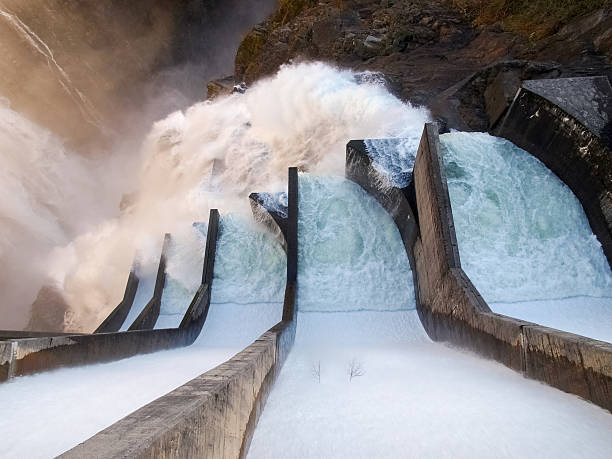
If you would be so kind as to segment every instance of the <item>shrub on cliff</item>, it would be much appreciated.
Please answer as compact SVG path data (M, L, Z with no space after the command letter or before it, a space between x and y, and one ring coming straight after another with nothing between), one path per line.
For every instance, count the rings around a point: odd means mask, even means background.
M507 30L523 34L533 39L538 39L554 33L562 26L574 18L611 4L612 0L450 0L454 5L459 8L479 25L501 22Z

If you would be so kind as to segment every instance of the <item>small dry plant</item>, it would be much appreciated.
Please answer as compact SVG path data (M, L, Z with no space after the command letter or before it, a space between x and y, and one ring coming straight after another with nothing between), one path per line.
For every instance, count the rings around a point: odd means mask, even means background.
M311 369L311 373L312 375L317 381L320 385L321 379L321 364L320 359L317 363L313 363Z
M353 378L363 376L365 373L365 371L361 362L360 362L356 359L352 359L349 363L347 370L348 375L349 377L349 381L352 381Z

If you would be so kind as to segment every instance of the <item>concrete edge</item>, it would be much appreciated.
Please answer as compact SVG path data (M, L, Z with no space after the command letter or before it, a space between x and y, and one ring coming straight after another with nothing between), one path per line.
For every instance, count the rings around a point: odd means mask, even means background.
M153 296L141 312L128 329L129 331L140 330L153 329L159 317L162 299L166 278L166 270L167 254L169 250L172 239L170 233L164 234L164 240L156 277Z
M254 192L249 195L249 201L253 217L257 222L261 223L269 229L276 237L280 242L286 252L287 230L287 216L284 216L274 210L267 207L264 200L260 197L266 193L260 193Z
M493 313L461 268L456 243L452 212L443 167L442 154L435 139L438 131L429 123L425 128L424 137L428 142L421 142L414 171L417 201L421 218L421 237L416 240L414 248L419 282L421 308L427 309L430 317L429 327L436 326L432 334L435 339L448 341L473 350L484 356L492 358L534 379L540 380L567 392L573 393L602 407L612 411L612 344L599 341Z
M107 317L98 327L93 333L115 332L119 331L127 317L134 301L139 283L139 279L136 273L135 263L134 262L132 268L129 274L123 298L117 307L113 309Z

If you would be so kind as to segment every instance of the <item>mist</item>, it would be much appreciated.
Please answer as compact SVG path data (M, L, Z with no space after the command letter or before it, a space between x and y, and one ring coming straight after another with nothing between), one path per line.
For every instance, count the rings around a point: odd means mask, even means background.
M204 102L207 80L232 74L234 54L243 33L267 15L276 2L264 1L217 3L195 1L182 3L144 0L129 5L117 1L84 13L73 3L70 11L58 12L58 2L46 0L35 13L31 2L18 3L0 0L0 34L13 37L15 58L26 55L21 71L29 74L27 99L19 98L4 78L0 87L5 101L0 110L0 153L4 160L2 191L11 198L2 204L0 251L6 269L0 284L5 296L0 308L2 327L91 332L121 300L126 279L135 260L142 276L156 270L163 233L187 233L194 222L206 222L211 206L226 212L250 213L247 196L251 192L284 190L288 166L316 172L343 174L345 144L350 138L400 136L422 125L429 115L394 98L376 78L356 78L356 74L316 62L283 67L276 76L255 84L246 94L235 94ZM79 44L60 39L62 27L69 38L83 33L83 20L97 21L110 32L105 42L95 30ZM68 93L81 94L104 128L91 130ZM56 35L47 35L51 26L36 21L37 14L53 19ZM149 4L148 23L137 28L138 13ZM192 282L183 272L169 273L180 282ZM125 14L108 25L109 10ZM52 88L59 82L72 88ZM117 43L126 43L125 49L116 49ZM54 108L49 123L49 104Z
M113 219L118 218L124 192L134 189L140 169L140 145L154 121L205 97L207 80L233 73L233 56L243 35L256 23L264 19L275 6L276 0L259 0L218 2L202 0L185 1L155 0L118 1L78 3L53 0L0 0L0 156L3 161L0 187L5 198L0 205L0 258L5 268L0 284L3 294L0 310L2 320L1 329L23 329L30 318L30 306L36 300L38 317L28 328L53 330L66 328L72 321L72 309L63 296L64 286L49 264L49 256L71 258L71 251L54 252L97 227L99 238L113 227ZM94 239L90 241L89 256L99 260ZM92 303L115 301L92 293ZM131 254L126 254L124 264L131 264ZM104 278L100 278L101 290L106 291ZM85 267L79 276L88 275Z

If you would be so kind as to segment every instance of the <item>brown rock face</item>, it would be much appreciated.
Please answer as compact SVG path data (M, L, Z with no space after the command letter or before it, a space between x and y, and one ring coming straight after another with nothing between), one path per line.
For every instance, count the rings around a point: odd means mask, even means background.
M211 0L135 0L75 1L53 0L4 0L0 6L0 97L8 99L12 108L38 124L48 128L78 146L86 144L93 139L107 138L121 132L125 125L142 124L143 130L156 118L205 97L206 80L231 73L235 50L243 34L251 27L271 13L275 0L229 0L222 2ZM158 99L149 103L150 107L143 107L145 99Z
M40 290L36 299L32 305L31 316L28 324L25 330L30 331L59 332L65 331L65 317L69 310L69 306L65 301L60 291L52 287L45 286Z
M485 90L493 83L499 72L513 71L520 79L560 77L583 75L612 75L608 35L612 27L610 8L600 10L572 22L550 37L534 42L516 34L504 31L500 25L476 27L449 2L441 0L329 0L319 2L303 9L292 19L284 22L273 19L259 25L245 38L238 51L235 63L236 80L250 82L275 72L279 66L291 60L319 59L357 70L369 70L381 72L386 76L394 93L402 99L416 104L429 106L442 125L464 129L486 130L491 123L485 107Z

